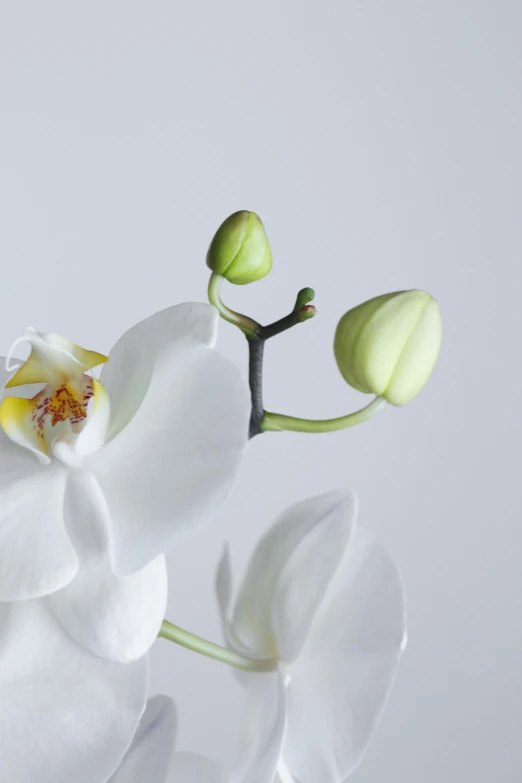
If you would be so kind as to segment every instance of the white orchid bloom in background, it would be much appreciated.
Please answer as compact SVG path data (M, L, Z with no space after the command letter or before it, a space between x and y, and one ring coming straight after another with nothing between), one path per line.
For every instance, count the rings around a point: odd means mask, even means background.
M37 600L0 603L0 778L7 783L104 783L118 766L130 744L146 705L148 690L148 656L130 664L116 664L91 654L73 640L52 616L46 600Z
M218 570L217 591L228 645L244 656L277 660L280 674L287 687L287 725L279 771L284 782L295 779L302 783L343 783L360 762L384 709L406 641L405 602L402 580L395 564L384 548L365 530L355 528L357 508L355 496L340 492L334 492L299 503L287 510L261 539L253 554L231 617L229 613L231 583L228 556L226 551ZM242 675L242 680L251 685L257 674Z
M116 661L132 661L144 654L156 637L163 618L168 590L164 554L175 539L199 527L218 509L231 488L246 444L250 404L247 391L236 368L214 350L219 314L208 304L184 304L166 309L130 329L115 345L98 381L87 372L107 359L103 355L82 349L59 336L28 331L18 342L30 343L30 357L6 383L7 394L13 389L18 396L5 396L0 406L0 580L0 602L47 596L49 610L75 640L97 655ZM0 647L0 671L6 667Z
M242 723L239 740L237 758L228 768L204 756L175 751L177 722L175 706L172 700L164 696L157 696L149 700L144 716L130 748L119 769L110 779L109 783L196 783L273 783L284 731L284 697L277 678L272 675L260 674L249 695L250 704L246 705L246 720Z

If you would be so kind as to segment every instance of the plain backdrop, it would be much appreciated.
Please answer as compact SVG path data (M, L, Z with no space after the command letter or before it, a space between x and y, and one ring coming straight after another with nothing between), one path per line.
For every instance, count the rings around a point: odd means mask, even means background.
M342 485L357 489L362 522L386 543L402 568L409 597L409 646L387 711L367 757L352 778L355 783L517 782L522 764L522 539L519 495L521 459L521 318L520 303L522 232L522 4L517 0L344 0L264 0L260 2L93 0L89 2L0 0L0 349L3 353L26 326L62 333L86 347L104 352L134 322L173 303L206 298L205 249L222 218L241 207L257 211L265 222L274 252L274 271L261 284L224 290L227 302L267 323L288 312L298 289L308 284L317 290L318 318L275 339L267 348L265 383L267 408L316 418L340 415L368 402L344 384L333 361L332 342L337 320L348 308L374 295L405 288L425 288L441 301L445 343L436 370L425 390L406 408L390 409L363 427L330 435L267 434L252 441L235 492L214 523L170 553L170 619L215 640L221 639L213 591L214 570L225 540L230 540L235 572L239 576L260 533L286 504ZM159 641L153 651L152 691L174 695L181 711L180 747L225 758L231 751L239 717L240 691L224 666ZM219 347L246 371L245 341L232 327L223 323Z

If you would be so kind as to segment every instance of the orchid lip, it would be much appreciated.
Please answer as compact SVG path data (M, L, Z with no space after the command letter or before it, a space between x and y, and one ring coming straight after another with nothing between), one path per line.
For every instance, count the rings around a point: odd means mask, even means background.
M4 397L0 405L0 423L11 441L35 453L42 464L50 464L52 454L71 467L78 467L78 457L73 455L77 438L86 427L89 419L101 414L101 420L96 427L89 427L94 436L87 445L85 437L81 441L81 454L85 455L99 448L104 441L109 409L108 398L101 383L88 374L94 367L107 361L107 357L99 353L86 350L57 334L43 334L28 326L24 335L15 340L6 359L6 369L14 373L4 386L4 390L43 383L43 388L33 397L26 396ZM22 363L12 363L14 349L22 342L29 343L31 350L28 358ZM101 399L102 405L96 405Z

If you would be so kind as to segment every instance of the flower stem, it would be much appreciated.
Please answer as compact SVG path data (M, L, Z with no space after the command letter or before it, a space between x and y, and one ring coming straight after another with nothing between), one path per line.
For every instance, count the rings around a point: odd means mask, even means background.
M208 293L209 302L217 308L222 318L227 321L240 328L249 339L256 339L257 331L260 326L256 321L227 307L222 301L220 295L221 286L224 278L213 272L209 280Z
M222 318L242 330L248 342L249 350L249 385L251 394L252 408L249 429L250 439L264 431L261 425L265 414L262 391L264 345L267 340L289 329L298 324L311 319L316 315L316 309L311 303L315 296L315 292L309 287L301 289L297 295L294 307L289 314L271 324L264 326L247 316L232 310L225 305L221 298L220 291L224 277L212 272L208 287L208 298L211 304L215 306Z
M302 289L298 292L293 310L287 315L271 324L259 327L258 332L259 339L267 340L291 328L296 325L312 318L316 315L316 307L310 304L315 299L315 293L313 289L307 287Z
M251 397L251 414L249 428L249 438L262 433L261 423L265 413L263 405L263 360L265 339L259 339L257 340L248 340L249 358L249 385Z
M265 412L260 429L264 432L271 431L290 431L310 433L317 433L330 432L345 429L368 420L386 406L386 399L377 396L370 404L359 410L348 415L332 419L318 420L299 418L269 412Z
M233 650L214 643L187 631L165 620L162 624L159 636L197 653L214 659L244 671L255 672L259 673L273 671L277 668L277 661L273 659L263 659L257 660L244 657Z

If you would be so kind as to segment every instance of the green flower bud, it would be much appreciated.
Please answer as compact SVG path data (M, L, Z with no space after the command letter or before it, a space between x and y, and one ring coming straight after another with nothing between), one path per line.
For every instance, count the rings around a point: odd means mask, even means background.
M373 393L384 398L393 405L400 406L410 401L421 389L430 377L439 353L441 341L441 314L437 301L428 293L417 290L411 290L382 295L363 303L349 311L341 318L335 334L334 349L336 360L341 373L349 385L364 393Z
M215 273L225 278L231 283L239 285L251 283L261 279L270 272L272 265L272 254L262 221L255 213L243 210L235 213L228 217L221 225L217 231L210 245L207 255L207 266Z

